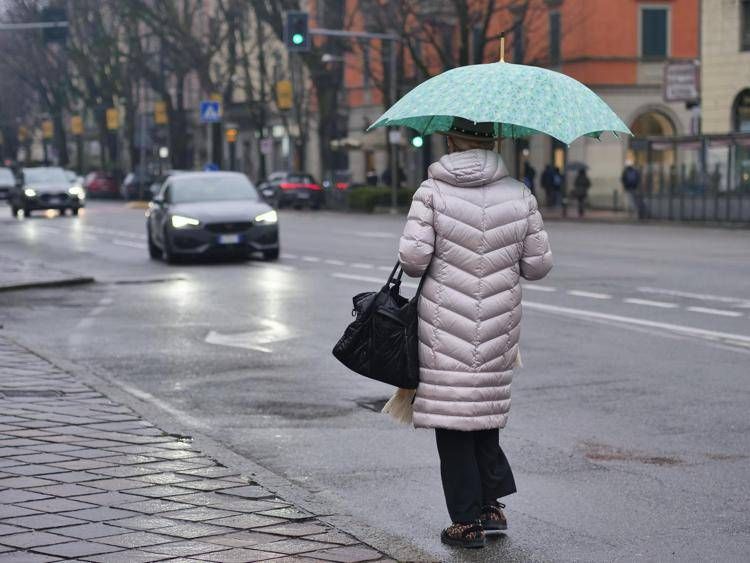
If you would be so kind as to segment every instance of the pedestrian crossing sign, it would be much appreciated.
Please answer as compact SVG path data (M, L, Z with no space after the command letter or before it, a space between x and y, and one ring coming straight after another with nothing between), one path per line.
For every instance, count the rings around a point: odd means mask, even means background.
M209 100L205 100L200 102L200 121L203 123L216 123L221 121L221 102Z

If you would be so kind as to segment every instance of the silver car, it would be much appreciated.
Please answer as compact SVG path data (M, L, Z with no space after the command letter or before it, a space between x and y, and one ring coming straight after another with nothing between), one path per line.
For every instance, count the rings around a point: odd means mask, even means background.
M279 255L279 238L278 219L276 211L261 199L254 186L244 174L233 172L191 172L168 177L146 211L149 255L154 259L163 257L169 263L179 258L212 254L237 254L246 256L258 251L267 260L277 259Z

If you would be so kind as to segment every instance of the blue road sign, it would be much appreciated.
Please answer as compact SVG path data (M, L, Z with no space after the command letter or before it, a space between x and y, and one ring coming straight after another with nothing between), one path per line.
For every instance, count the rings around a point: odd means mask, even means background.
M200 121L203 123L216 123L221 121L221 103L217 101L205 100L200 102Z

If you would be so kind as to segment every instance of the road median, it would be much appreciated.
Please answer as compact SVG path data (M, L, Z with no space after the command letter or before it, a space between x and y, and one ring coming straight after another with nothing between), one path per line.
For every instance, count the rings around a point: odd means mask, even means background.
M38 262L30 260L19 260L0 254L0 263L2 267L0 271L0 291L9 291L30 289L34 288L59 287L92 283L96 280L91 276L50 267Z

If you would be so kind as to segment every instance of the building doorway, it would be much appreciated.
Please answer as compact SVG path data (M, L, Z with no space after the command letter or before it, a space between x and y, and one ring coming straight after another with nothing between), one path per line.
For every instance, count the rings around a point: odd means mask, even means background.
M633 163L635 167L641 169L645 178L647 174L652 180L648 188L652 193L658 193L667 190L669 181L676 173L676 157L674 147L669 143L652 143L650 147L651 155L647 149L648 144L641 142L645 137L674 137L677 132L674 123L666 114L656 110L650 110L641 114L634 119L630 126L633 137L627 152L627 160Z

